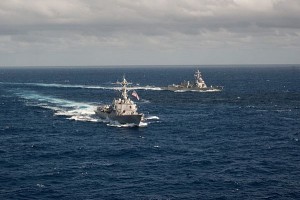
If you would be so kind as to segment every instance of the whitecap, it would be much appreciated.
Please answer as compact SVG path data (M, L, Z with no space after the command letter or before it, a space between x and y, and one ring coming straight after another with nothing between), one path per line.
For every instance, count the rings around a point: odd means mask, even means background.
M157 120L161 119L157 116L149 116L144 119L148 120Z
M141 99L139 103L150 103L150 101L145 99Z
M36 183L37 187L44 188L46 186L42 184L37 184Z
M291 112L293 110L289 109L283 109L279 110L274 110L277 112Z

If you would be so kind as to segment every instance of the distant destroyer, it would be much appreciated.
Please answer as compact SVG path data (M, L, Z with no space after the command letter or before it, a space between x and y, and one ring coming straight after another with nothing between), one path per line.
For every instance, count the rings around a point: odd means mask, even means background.
M194 73L195 80L194 82L186 81L185 81L178 85L174 84L172 85L167 86L169 87L163 88L172 91L221 91L223 88L223 86L207 86L203 79L200 71L198 70Z
M122 98L114 99L111 105L106 105L97 107L96 112L95 110L96 115L103 119L110 119L110 120L119 122L121 124L132 124L136 126L138 126L142 120L143 120L144 116L142 113L138 113L137 110L137 105L128 97L127 90L127 85L129 84L126 80L124 75L122 82L117 82L122 85L122 92L121 97ZM134 96L138 98L137 93L134 92L133 95Z

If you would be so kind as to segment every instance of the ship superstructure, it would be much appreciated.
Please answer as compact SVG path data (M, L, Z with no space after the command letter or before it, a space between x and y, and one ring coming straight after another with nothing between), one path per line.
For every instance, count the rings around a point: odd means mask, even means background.
M210 86L208 87L202 77L201 71L197 70L194 75L195 80L194 82L186 81L183 82L177 85L175 84L170 85L167 87L165 89L173 91L220 91L224 88L221 86Z
M111 105L106 105L97 107L97 109L95 112L100 118L105 119L109 119L113 121L116 121L121 124L133 124L137 126L139 125L142 120L144 115L142 113L138 113L137 109L137 105L128 97L128 93L127 86L129 84L125 78L125 76L123 76L123 81L121 82L116 82L122 85L121 94L121 98L114 99Z

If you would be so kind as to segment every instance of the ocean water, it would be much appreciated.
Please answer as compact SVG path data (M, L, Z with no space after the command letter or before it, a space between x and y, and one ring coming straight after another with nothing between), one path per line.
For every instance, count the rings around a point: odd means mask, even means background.
M224 86L224 92L174 92L162 90L162 86L193 79L193 73L197 68L191 66L166 68L157 66L140 68L134 67L84 68L0 68L0 199L232 199L300 199L300 65L284 66L269 66L199 67L207 84ZM113 83L121 79L124 73L140 97L140 101L135 100L141 112L145 114L147 121L139 127L121 126L115 123L101 120L94 116L94 111L97 105L110 103L119 93L118 86Z

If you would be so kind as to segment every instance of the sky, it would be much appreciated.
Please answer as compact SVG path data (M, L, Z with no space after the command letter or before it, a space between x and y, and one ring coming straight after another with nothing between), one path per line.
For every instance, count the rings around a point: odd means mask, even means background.
M300 0L0 0L0 66L92 66L115 65L211 65L250 64L300 64Z

